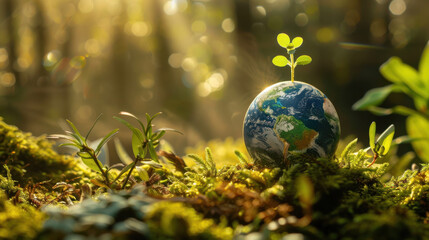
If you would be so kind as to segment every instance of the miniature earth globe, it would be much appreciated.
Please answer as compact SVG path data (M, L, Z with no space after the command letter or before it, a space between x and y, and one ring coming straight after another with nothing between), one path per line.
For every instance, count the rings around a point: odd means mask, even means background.
M320 157L329 157L333 155L337 147L340 133L340 125L337 113L333 105L327 97L320 90L309 84L296 81L284 81L272 85L264 90L254 99L246 113L244 121L244 136L245 144L249 153L254 160L256 165L264 167L285 167L288 156L305 156L317 158Z

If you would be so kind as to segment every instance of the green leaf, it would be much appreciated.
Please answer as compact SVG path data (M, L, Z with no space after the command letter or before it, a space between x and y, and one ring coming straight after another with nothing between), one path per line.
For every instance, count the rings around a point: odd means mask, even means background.
M100 168L98 166L95 161L97 161L101 167L102 165L102 163L97 159L93 159L90 155L89 153L85 152L78 152L77 155L81 158L83 163L88 167L93 170L97 172L101 172Z
M376 123L374 122L372 122L369 129L369 143L372 151L375 152L375 141L376 127Z
M364 97L357 101L352 107L353 110L365 110L370 106L377 106L383 102L391 92L393 92L399 88L395 86L397 85L392 84L384 87L371 89L364 96Z
M95 151L95 153L97 156L99 152L103 146L103 145L107 143L111 138L112 137L118 133L119 129L115 129L112 131L104 137L98 145Z
M126 126L137 136L138 136L139 140L142 142L143 142L145 138L142 132L138 129L134 127L128 122L127 121L115 116L113 118L119 121Z
M420 113L414 110L404 106L400 105L399 105L392 108L384 108L373 106L369 106L367 109L374 114L380 116L386 116L394 113L397 114L407 116L415 114L420 115L422 115L422 113Z
M136 168L136 169L141 180L146 181L150 180L149 179L149 175L147 171L143 168L139 166L137 167Z
M429 41L428 41L421 57L419 65L419 73L422 80L425 84L428 89L429 87Z
M128 165L132 163L133 161L126 151L125 150L122 145L119 139L117 138L115 138L114 141L116 151L119 158L125 165Z
M150 140L148 143L148 150L151 157L153 161L154 161L158 163L159 163L159 160L154 146L152 142Z
M287 34L283 33L279 33L277 37L277 41L280 46L284 48L288 48L286 47L288 46L290 42L290 38Z
M160 128L156 130L155 133L162 131L169 132L175 132L180 134L183 135L183 133L178 130L171 128Z
M96 119L88 132L85 137L85 141L87 140L89 136L96 124L99 119L101 118L102 114L100 114Z
M379 137L377 140L377 143L381 146L381 150L379 153L380 156L384 156L385 155L389 152L393 138L395 132L395 128L393 124L391 124Z
M158 132L154 132L156 133L152 136L152 141L154 141L158 140L163 136L165 135L166 131L162 131Z
M142 150L142 146L143 142L140 141L139 137L135 134L133 132L132 139L132 148L134 156L137 157L139 154L143 159L144 155L142 155L143 151Z
M297 48L301 46L303 42L303 38L301 37L295 37L292 41L292 43L295 49L296 48Z
M396 57L392 57L380 67L380 71L383 76L388 80L395 83L403 85L407 87L415 94L421 97L425 98L429 98L429 91L425 90L425 86L421 80L420 76L416 70L410 66L402 62L400 58Z
M73 130L76 136L76 139L80 141L78 142L85 143L86 143L85 139L84 139L75 126L70 120L66 119L67 122Z
M415 141L411 143L416 153L420 159L426 162L429 162L429 121L428 119L418 115L412 115L407 118L406 123L406 127L408 135L412 138L422 138L427 139L426 141L422 140L423 141Z
M71 147L71 148L76 150L78 151L80 146L78 144L72 143L62 143L64 144L60 144L59 147L63 147L63 146L67 147Z
M138 122L140 125L143 132L145 132L145 128L143 123L141 122L139 118L132 114L128 112L122 111L118 114L131 117L138 121Z
M121 171L118 175L114 180L113 182L116 182L122 175L135 166L135 162L132 162L132 163L128 165L124 168Z
M277 56L272 59L272 63L276 66L279 67L283 67L291 63L289 61L285 56L279 55Z
M310 63L311 63L312 59L310 56L306 55L303 55L301 56L296 59L295 66L298 65L306 65Z
M140 163L143 163L141 164L152 166L150 167L157 168L162 168L162 165L153 161L152 159L146 159Z
M147 128L145 134L148 137L146 138L150 138L151 137L153 133L152 132L152 126L153 128L152 123L153 119L157 117L157 116L161 114L161 112L158 112L158 113L152 116L152 117L148 114L146 113L147 124Z

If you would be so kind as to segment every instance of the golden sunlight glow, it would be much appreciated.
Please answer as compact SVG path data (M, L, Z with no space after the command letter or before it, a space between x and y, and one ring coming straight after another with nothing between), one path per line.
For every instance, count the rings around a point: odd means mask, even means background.
M197 65L197 63L195 59L193 58L188 57L186 58L182 61L181 67L182 67L184 71L189 72L193 71Z
M389 5L389 9L392 14L395 15L401 15L405 12L407 7L405 1L403 0L393 0Z
M230 18L227 18L223 20L222 24L222 28L225 32L230 33L234 31L235 29L235 25L234 21Z
M3 87L10 87L14 86L16 81L15 77L13 73L4 73L0 75L0 85Z
M180 68L183 60L183 54L178 53L174 53L169 56L168 61L169 65L174 68Z

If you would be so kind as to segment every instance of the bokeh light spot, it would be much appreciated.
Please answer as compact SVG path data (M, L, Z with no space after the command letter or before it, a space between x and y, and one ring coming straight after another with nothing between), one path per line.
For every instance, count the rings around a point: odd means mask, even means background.
M140 85L144 88L149 89L153 87L155 83L155 81L151 78L144 78L140 80Z
M28 55L24 55L24 56L18 58L17 63L20 69L25 69L29 68L32 62L32 60Z
M193 22L191 28L194 33L198 33L201 34L205 32L206 30L206 25L204 21L198 20Z
M224 79L222 75L223 74L218 73L214 73L206 80L209 85L212 88L210 89L216 91L222 89L224 84Z
M94 39L90 39L86 41L84 47L87 53L93 56L96 56L100 54L100 44L98 40Z
M307 14L304 13L300 13L296 15L295 19L295 23L299 26L303 27L303 26L307 25L308 21L308 17Z
M147 24L146 23L142 21L139 21L132 24L131 29L132 34L138 37L142 37L146 36L149 32L149 28Z
M169 65L174 68L180 68L183 60L183 54L178 53L174 53L169 56L168 61Z
M320 29L319 29L316 34L317 39L319 42L326 43L332 42L334 40L335 34L332 28L328 27L324 27Z
M202 97L206 97L211 93L211 89L210 85L206 82L204 82L200 83L197 87L197 94Z
M370 30L372 35L377 38L382 37L386 34L387 31L385 21L381 19L380 19L372 22L370 26Z
M45 67L45 69L49 71L60 61L61 57L61 52L57 50L53 50L49 52L45 55L43 62L43 66Z
M86 58L83 56L75 56L77 57L73 57L70 62L70 66L73 68L78 69L82 69L86 64Z
M230 33L234 31L235 29L235 25L234 21L230 18L227 18L223 20L222 25L221 25L223 30L228 33Z
M16 82L15 75L12 73L7 72L0 75L0 85L3 87L10 87L14 86Z
M163 5L163 9L165 13L165 14L169 15L173 15L177 13L178 11L178 7L175 1L168 1Z
M405 1L403 0L393 0L389 5L389 9L392 14L395 15L401 15L405 12L407 7Z
M190 57L186 58L182 61L181 67L182 67L184 71L189 72L193 71L197 65L197 63L195 59L193 58L188 58Z
M257 7L256 5L256 10L260 16L261 16L265 17L266 15L266 10L263 6L259 5Z

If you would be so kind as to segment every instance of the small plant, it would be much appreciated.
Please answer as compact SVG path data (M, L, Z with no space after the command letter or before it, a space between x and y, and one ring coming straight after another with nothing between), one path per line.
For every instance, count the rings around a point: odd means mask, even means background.
M66 120L70 127L71 127L72 131L66 131L67 135L61 134L54 134L49 137L54 138L64 139L69 142L59 145L62 146L69 146L77 148L78 150L77 154L81 159L84 164L91 169L102 174L103 180L102 184L108 188L111 188L112 181L111 183L109 176L109 168L104 166L98 158L102 148L114 135L118 133L119 129L115 129L106 135L99 143L94 150L88 143L88 138L95 125L101 116L101 114L95 121L85 137L83 137L75 126L70 120Z
M179 131L168 128L162 128L154 131L152 123L153 119L161 113L151 116L146 113L147 122L146 126L133 114L126 112L121 112L120 115L129 116L137 120L141 129L135 127L125 120L118 117L113 117L125 125L133 132L132 139L132 148L134 155L134 160L130 158L123 148L119 141L115 142L116 149L119 157L124 164L116 164L112 166L105 166L98 158L102 148L120 129L116 129L107 134L99 143L95 150L88 143L88 137L101 115L96 120L85 137L81 135L75 126L71 121L66 120L74 132L67 131L67 135L59 134L50 135L51 138L60 138L70 141L59 146L70 146L78 149L77 155L81 158L84 164L94 171L101 173L104 182L100 182L95 179L91 180L94 184L111 189L115 189L117 185L114 185L124 174L128 172L127 176L123 182L121 189L124 189L134 169L137 168L140 178L145 181L150 180L147 171L136 164L148 165L155 168L160 168L159 160L155 149L159 145L159 141L164 134L168 131ZM115 178L111 177L109 173L112 167L123 166L123 168ZM149 154L149 158L145 157Z
M130 113L126 112L120 112L120 115L131 117L135 119L139 124L141 128L135 127L127 121L121 118L115 116L114 118L122 123L130 129L133 133L132 138L132 148L134 156L134 160L130 160L129 156L123 151L117 151L121 153L119 155L121 160L127 165L121 173L129 170L128 174L123 184L122 188L126 188L125 187L134 169L140 163L154 167L160 167L158 156L156 152L156 147L159 145L161 137L168 131L176 132L181 134L182 133L174 129L168 128L161 128L154 131L152 123L153 119L162 113L158 113L152 116L146 113L146 118L147 122L145 126L141 120L134 115ZM138 168L139 174L143 180L148 178L148 174L144 168ZM117 150L120 149L119 144L116 145ZM149 155L150 158L145 157Z
M424 161L429 162L429 72L429 44L427 44L420 60L418 71L412 67L402 62L400 58L396 57L392 57L380 67L381 74L389 81L394 83L384 87L372 89L367 92L362 99L356 102L353 106L353 110L367 110L377 115L383 115L398 114L407 116L406 125L409 138L413 139L412 144L418 156ZM383 108L378 106L393 92L404 93L414 100L415 109L410 108L402 105L398 105L391 108Z
M393 137L395 132L395 128L393 124L388 127L379 137L375 142L376 128L376 123L372 122L369 129L369 139L370 149L372 150L373 154L373 161L366 167L368 167L372 166L379 157L384 157L389 151L392 144Z
M217 174L217 170L215 162L213 159L211 150L207 147L206 149L205 147L205 159L204 159L199 156L195 154L189 154L188 157L192 158L195 162L199 164L207 173L208 176L214 176L214 178Z
M296 66L299 65L306 65L310 63L311 63L312 59L310 56L306 55L299 56L295 61L295 59L294 55L297 48L298 48L302 45L303 41L304 40L300 37L296 37L291 41L290 37L286 34L284 33L280 33L277 37L277 41L280 46L287 49L286 50L290 57L290 59L282 55L277 56L272 59L272 63L276 66L281 67L289 66L291 69L291 80L293 83L294 79L294 71Z

